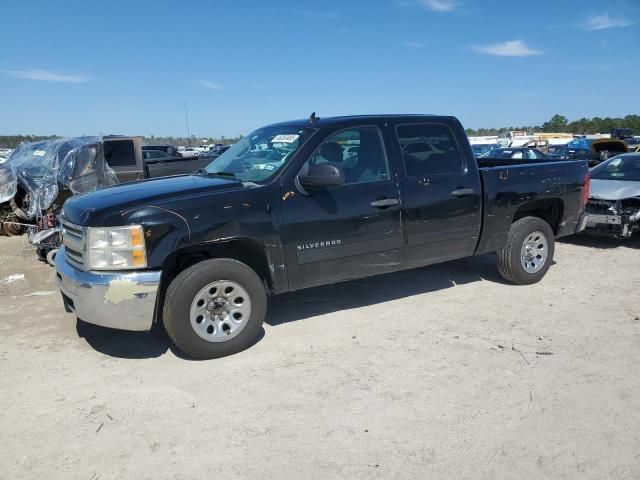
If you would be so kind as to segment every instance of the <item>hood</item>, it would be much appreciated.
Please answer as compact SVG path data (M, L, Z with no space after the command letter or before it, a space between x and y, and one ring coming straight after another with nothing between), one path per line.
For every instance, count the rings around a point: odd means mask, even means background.
M640 181L611 180L598 179L591 179L590 186L590 198L602 200L620 200L635 197L640 197Z
M618 152L627 152L628 150L626 144L620 140L612 139L599 139L595 140L591 143L591 147L595 152L600 153L601 151Z
M196 175L182 175L129 183L101 189L91 193L72 197L65 202L63 212L65 219L79 225L89 225L91 218L106 213L122 212L136 208L155 205L160 205L167 202L180 200L240 188L245 188L242 183L236 180L217 177L211 177Z

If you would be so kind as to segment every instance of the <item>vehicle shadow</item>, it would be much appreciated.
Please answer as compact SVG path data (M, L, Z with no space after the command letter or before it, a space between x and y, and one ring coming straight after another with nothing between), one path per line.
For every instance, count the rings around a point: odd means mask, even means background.
M266 321L271 327L315 316L372 305L415 295L437 291L456 286L484 280L496 283L506 284L497 271L495 255L489 254L457 260L430 266L312 288L279 295L272 299Z
M154 328L148 332L137 332L118 330L90 324L78 319L76 329L78 336L82 338L95 350L106 355L119 358L138 359L159 357L170 349L171 343L162 328Z
M184 360L199 361L186 355L173 345L160 324L155 324L150 332L137 332L118 330L91 324L77 319L76 330L79 337L84 339L93 349L103 354L113 357L125 359L139 359L156 358L170 351L176 356ZM248 348L261 341L266 332L262 328L258 335Z
M376 304L480 281L489 281L494 283L507 284L498 273L494 254L468 258L416 269L391 273L292 292L276 296L271 301L266 321L268 325L275 326L304 319L309 317ZM116 330L91 324L78 320L76 327L77 335L82 338L95 350L109 356L126 359L142 359L159 357L170 351L179 358L186 360L193 360L173 346L161 325L156 324L150 332L136 332ZM260 333L251 346L259 342L266 334L262 328Z
M636 248L640 249L640 236L637 236L629 238L617 238L603 234L588 232L589 231L561 238L557 240L558 242L581 246L603 249L609 249L625 247L628 248Z

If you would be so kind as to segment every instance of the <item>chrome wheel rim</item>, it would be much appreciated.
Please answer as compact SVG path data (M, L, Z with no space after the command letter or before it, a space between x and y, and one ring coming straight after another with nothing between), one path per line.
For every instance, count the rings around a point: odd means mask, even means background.
M525 238L521 251L521 265L526 272L531 274L536 273L542 269L546 263L548 255L548 241L546 235L539 231L534 231Z
M191 303L190 314L190 323L195 333L201 338L209 342L222 342L230 340L236 336L243 330L251 315L251 302L248 292L238 283L227 280L218 280L203 287L195 296Z

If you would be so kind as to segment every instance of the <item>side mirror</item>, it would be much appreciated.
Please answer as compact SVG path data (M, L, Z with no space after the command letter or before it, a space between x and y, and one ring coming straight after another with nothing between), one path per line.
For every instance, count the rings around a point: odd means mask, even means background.
M341 166L334 163L321 163L323 164L312 165L306 175L299 175L298 178L301 185L306 189L311 189L309 190L338 186L344 184L345 180L345 176L344 171Z

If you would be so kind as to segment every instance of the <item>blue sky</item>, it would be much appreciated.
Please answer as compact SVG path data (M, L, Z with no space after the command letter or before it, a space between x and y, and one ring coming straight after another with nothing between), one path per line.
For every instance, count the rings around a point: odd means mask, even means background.
M472 0L307 0L266 2L253 0L177 1L60 1L0 0L0 134L97 134L186 135L184 101L188 103L191 132L198 136L233 136L271 122L308 116L314 110L321 116L372 113L435 113L456 115L470 128L541 123L557 112L570 118L640 114L640 0L563 0L527 2Z

